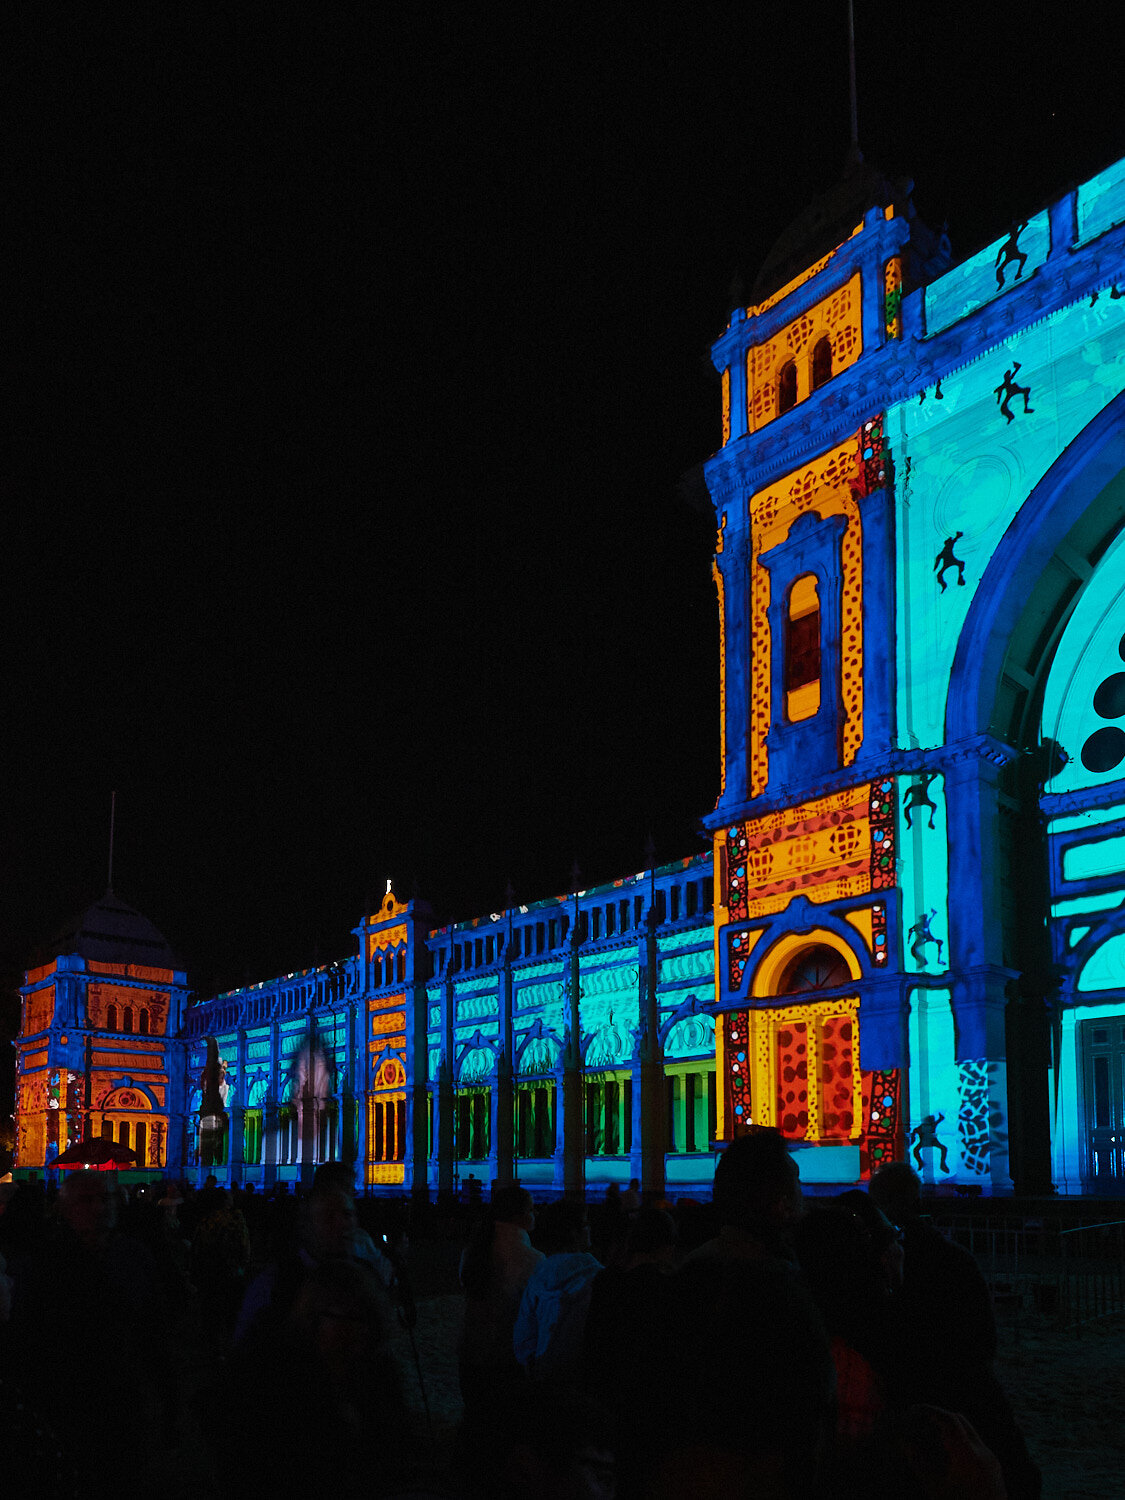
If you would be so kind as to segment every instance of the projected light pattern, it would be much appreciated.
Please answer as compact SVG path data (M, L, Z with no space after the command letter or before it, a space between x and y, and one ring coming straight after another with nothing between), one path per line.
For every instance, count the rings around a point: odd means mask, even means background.
M988 355L963 364L943 377L944 400L908 401L888 412L887 426L900 468L909 460L909 506L901 511L897 542L897 584L902 619L897 632L898 721L907 746L925 747L943 744L950 677L961 631L978 589L1001 587L1001 575L985 585L987 567L1014 516L1063 451L1125 385L1125 301L1101 297L1093 308L1084 299L1041 317L1030 327L1006 335ZM1025 417L1018 402L1012 404L1017 420L1007 423L996 398L1006 372L1019 362L1019 381L1032 389L1034 415ZM954 533L961 533L956 550L965 565L965 587L937 587L934 561Z
M808 1182L854 1182L894 1157L911 1159L926 1180L1010 1192L1007 1050L1020 1060L1016 1189L1033 1193L1125 1185L1125 1115L1107 1081L1125 1075L1125 211L1125 162L1119 162L950 270L948 243L866 165L798 222L762 274L760 302L735 310L711 352L720 383L722 448L704 467L715 509L721 760L709 851L550 898L434 928L425 905L387 894L355 929L355 955L187 1005L186 975L72 946L25 977L17 1052L17 1166L43 1168L69 1142L103 1130L153 1168L259 1183L306 1182L320 1162L348 1161L361 1188L396 1193L454 1192L470 1164L477 1179L571 1194L638 1176L649 1190L708 1191L711 1120L724 1140L754 1125L777 1125L795 1144ZM164 941L134 912L133 935L150 956Z

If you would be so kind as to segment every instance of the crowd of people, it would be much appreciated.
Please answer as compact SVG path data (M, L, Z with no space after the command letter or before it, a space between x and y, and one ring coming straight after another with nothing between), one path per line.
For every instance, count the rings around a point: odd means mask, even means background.
M718 1159L711 1205L641 1196L636 1183L590 1206L564 1198L538 1207L522 1187L496 1188L488 1204L429 1206L410 1236L466 1234L458 1271L464 1309L457 1356L464 1415L455 1443L438 1446L405 1397L406 1369L390 1347L396 1330L414 1321L406 1205L355 1205L351 1168L326 1163L305 1195L151 1183L123 1193L113 1172L71 1172L55 1193L29 1183L0 1189L0 1438L13 1493L104 1498L125 1484L179 1492L264 1496L518 1497L524 1500L664 1500L685 1496L778 1500L867 1494L1036 1500L1040 1482L993 1369L997 1336L987 1289L972 1259L941 1236L925 1216L918 1178L905 1163L884 1167L864 1190L803 1203L796 1167L779 1133L762 1129L733 1142Z

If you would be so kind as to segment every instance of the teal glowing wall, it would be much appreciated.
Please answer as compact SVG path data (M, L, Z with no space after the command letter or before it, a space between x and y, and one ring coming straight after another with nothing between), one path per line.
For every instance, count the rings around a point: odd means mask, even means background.
M896 549L897 611L897 705L900 743L910 747L936 746L944 740L947 691L960 632L983 571L1016 512L1062 451L1125 385L1125 298L1113 300L1107 290L1092 307L1087 301L1064 308L986 351L941 379L941 400L931 386L920 401L917 392L888 412L887 429L894 450L900 499ZM1014 383L1029 386L1031 414L1024 415L1022 398L1011 398L1012 423L1001 414L996 391L1017 361ZM953 551L965 564L965 585L958 586L956 568L947 573L945 591L938 586L934 564L946 541L960 532Z

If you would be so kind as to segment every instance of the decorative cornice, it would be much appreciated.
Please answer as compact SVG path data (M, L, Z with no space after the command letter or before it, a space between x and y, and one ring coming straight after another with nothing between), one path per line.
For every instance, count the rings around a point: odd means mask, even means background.
M808 785L783 784L778 789L741 802L721 805L701 819L704 827L711 833L731 823L741 822L798 807L809 801L888 776L913 776L924 770L937 770L944 773L947 767L975 759L1004 767L1017 757L1019 751L990 735L980 735L951 745L928 748L896 748L819 778Z

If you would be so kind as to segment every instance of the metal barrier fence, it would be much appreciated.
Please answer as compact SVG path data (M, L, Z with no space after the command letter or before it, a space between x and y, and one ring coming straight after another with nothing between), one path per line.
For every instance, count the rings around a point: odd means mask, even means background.
M990 1289L997 1312L1015 1315L1030 1311L1056 1315L1060 1323L1078 1331L1084 1324L1125 1310L1125 1220L1084 1223L1069 1227L1055 1220L997 1218L974 1215L934 1216L934 1224L950 1239L966 1248L975 1258Z

